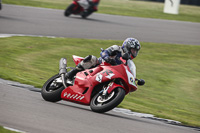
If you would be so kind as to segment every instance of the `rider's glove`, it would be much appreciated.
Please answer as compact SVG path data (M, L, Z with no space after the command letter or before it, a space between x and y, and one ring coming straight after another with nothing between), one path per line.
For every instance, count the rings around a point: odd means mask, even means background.
M112 65L116 65L116 61L115 60L108 57L108 58L105 59L106 62Z

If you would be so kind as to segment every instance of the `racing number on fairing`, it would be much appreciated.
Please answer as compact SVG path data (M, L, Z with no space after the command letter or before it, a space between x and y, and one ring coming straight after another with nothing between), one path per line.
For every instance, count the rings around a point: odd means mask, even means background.
M105 78L111 79L113 75L114 76L115 75L112 71L107 69L107 70L104 71L103 74L106 73L108 75L104 77L107 77Z
M97 74L96 78L96 82L97 81L101 83L102 81L102 79L105 72L107 75L106 77L105 75L106 78L111 79L111 77L115 75L112 71L107 69L107 70L104 71L100 74L101 73Z
M110 70L106 69L103 73L102 71L102 74L106 73L108 76L110 73L114 73Z

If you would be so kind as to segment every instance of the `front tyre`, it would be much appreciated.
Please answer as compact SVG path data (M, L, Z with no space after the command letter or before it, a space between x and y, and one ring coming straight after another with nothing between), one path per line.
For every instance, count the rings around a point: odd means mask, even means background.
M45 82L45 83L42 88L41 93L42 96L44 100L52 102L56 102L61 100L61 94L64 88L63 84L61 83L63 82L56 82L60 80L60 76L61 75L57 74L55 75Z
M73 10L74 9L76 5L75 6L72 2L72 4L70 4L67 8L64 13L65 16L67 17L72 14Z
M106 112L113 109L114 108L120 104L123 100L125 96L125 92L123 88L120 87L116 88L109 94L105 97L104 95L103 97L101 93L96 94L92 99L90 105L90 106L92 110L92 111L100 113Z

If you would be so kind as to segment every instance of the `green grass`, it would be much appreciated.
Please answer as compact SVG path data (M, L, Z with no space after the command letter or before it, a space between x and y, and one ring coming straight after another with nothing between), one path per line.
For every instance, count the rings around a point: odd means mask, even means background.
M174 20L187 21L196 22L200 22L200 7L198 6L180 5L179 15L177 15L167 14L163 13L164 3L152 2L143 1L137 0L101 0L101 1L99 5L99 13L111 14L118 15L133 16L137 17L152 18L165 19ZM64 10L71 2L71 0L41 0L3 0L3 3L10 4L22 5L40 7L57 9L61 9Z
M151 43L147 43L141 42L142 48L138 56L134 61L137 67L137 77L142 78L146 80L146 84L138 89L137 91L126 96L125 100L121 103L119 107L130 109L139 112L150 113L160 117L177 120L187 125L200 126L200 58L200 46L188 45L165 44ZM58 72L58 66L60 58L64 57L68 59L68 66L74 66L71 56L73 54L84 57L90 54L93 54L99 58L100 48L106 48L114 44L121 45L123 41L103 40L75 39L61 38L31 37L11 37L9 38L0 38L0 54L1 52L0 61L0 78L17 81L23 83L33 85L37 87L42 87L42 86L46 80Z

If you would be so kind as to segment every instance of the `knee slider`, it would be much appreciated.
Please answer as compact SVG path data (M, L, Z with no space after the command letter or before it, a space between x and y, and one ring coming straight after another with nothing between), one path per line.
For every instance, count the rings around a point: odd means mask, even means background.
M85 58L83 61L84 63L90 61L92 57L92 55L89 55L86 57Z

